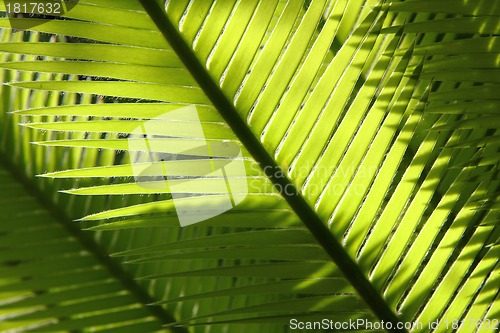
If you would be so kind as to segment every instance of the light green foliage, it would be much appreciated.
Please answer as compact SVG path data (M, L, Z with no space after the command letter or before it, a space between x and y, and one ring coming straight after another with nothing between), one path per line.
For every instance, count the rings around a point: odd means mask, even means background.
M496 0L425 0L391 1L351 0L309 1L247 0L242 1L172 0L155 13L140 0L82 0L60 20L0 17L2 74L0 129L0 331L123 332L287 332L290 317L309 322L326 318L339 322L358 319L421 322L426 333L430 322L441 321L435 332L447 332L454 319L464 321L459 332L495 332L494 325L472 327L477 321L499 319L499 206L500 6ZM189 158L154 162L157 169L169 169L169 187L157 188L154 182L137 184L130 143L135 129L164 114L170 114L188 105L196 106L209 147L231 143L241 150L249 192L233 195L240 202L233 210L181 229L176 211L212 210L223 197L215 188L218 180L199 173L208 153L191 151ZM204 139L192 135L193 124L181 116L151 129L150 135L170 135L150 139L159 153L177 153ZM170 188L194 176L200 177L183 198L174 200ZM228 165L235 156L218 150L212 168ZM10 19L30 27L29 31L10 30ZM281 185L288 184L298 192L286 193Z

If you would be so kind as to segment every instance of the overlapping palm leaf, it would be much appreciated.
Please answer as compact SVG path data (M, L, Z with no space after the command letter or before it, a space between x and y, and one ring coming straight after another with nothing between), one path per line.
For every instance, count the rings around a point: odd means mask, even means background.
M37 139L38 154L46 154L56 147L71 147L78 162L48 167L46 176L66 181L68 193L94 196L91 202L107 202L103 195L127 195L128 203L101 203L102 211L81 218L83 224L101 232L98 241L110 251L127 259L135 276L146 278L149 292L178 315L181 322L202 324L269 323L283 326L291 316L308 320L328 317L340 321L359 318L400 320L426 323L437 320L498 318L498 71L498 6L492 1L415 1L376 3L372 1L239 1L168 1L165 14L146 2L126 1L83 1L66 15L69 20L53 20L32 28L43 33L72 36L49 41L5 42L0 47L3 52L34 55L3 63L3 67L23 74L9 86L24 89L101 95L90 103L65 101L57 106L16 111L16 117L25 117L25 127L46 131L44 140ZM193 103L197 107L209 142L232 142L242 147L250 192L235 209L180 231L171 194L147 189L134 182L132 165L128 163L128 136L143 122ZM201 178L202 186L183 199L187 207L209 208L217 198L210 189L210 178ZM177 177L189 177L201 159L193 158L162 162ZM111 163L95 163L87 154L101 154L98 149L121 152ZM163 139L165 148L192 138L172 126L172 137ZM149 247L142 237L132 245L125 241L136 232L145 235L162 230ZM299 193L290 194L273 185L292 185ZM179 287L178 277L190 279L186 291ZM153 199L138 196L157 192ZM19 26L34 19L18 19ZM169 295L160 286L174 289ZM319 238L317 230L329 233ZM274 177L269 171L285 173Z

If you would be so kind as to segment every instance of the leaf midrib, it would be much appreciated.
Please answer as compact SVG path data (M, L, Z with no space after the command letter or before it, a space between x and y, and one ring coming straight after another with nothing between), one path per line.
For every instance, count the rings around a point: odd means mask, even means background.
M233 104L228 100L220 88L214 81L206 69L198 59L193 51L183 38L166 14L164 10L156 1L146 0L139 0L142 5L157 27L218 111L251 155L261 167L271 181L276 187L288 189L282 195L294 211L332 260L339 268L378 318L386 322L391 322L393 327L400 321L395 314L363 273L355 262L347 253L342 246L296 188L290 179L284 173L276 171L281 169L278 163L274 160L244 121L239 115ZM403 329L394 329L390 332L408 332Z
M72 218L69 217L36 186L19 168L0 151L0 167L5 168L21 186L25 188L30 195L34 197L49 214L73 237L77 240L79 244L93 256L110 274L114 278L154 317L163 325L168 325L177 321L172 315L158 306L149 306L156 301L133 279L131 275L122 268L121 264L110 258L108 253L100 246L95 241L95 240L83 231L74 223ZM188 333L187 329L183 327L173 327L169 330L179 333Z

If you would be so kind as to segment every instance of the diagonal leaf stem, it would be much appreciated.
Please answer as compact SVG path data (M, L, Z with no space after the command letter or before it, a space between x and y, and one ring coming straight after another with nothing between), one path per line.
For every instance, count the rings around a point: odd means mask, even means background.
M234 106L226 97L219 87L213 80L207 70L198 59L193 51L167 16L164 9L155 1L149 0L139 0L162 34L211 101L254 159L259 163L268 177L276 187L286 189L282 194L288 203L333 261L339 268L378 318L386 322L391 322L393 328L389 332L407 332L406 330L395 328L400 321L379 293L365 276L356 263L347 253L339 242L334 236L301 194L297 190L294 184L282 173L273 171L279 170L279 166L240 116Z
M55 204L17 167L0 151L0 167L4 168L9 171L16 180L40 203L56 221L60 223L71 236L78 240L79 244L93 255L96 259L110 274L114 278L140 303L162 324L164 325L176 322L174 317L159 306L148 306L156 302L133 278L129 273L125 271L119 263L112 259L106 251L96 243L92 237L83 231ZM172 332L181 333L188 333L187 329L182 327L171 327Z

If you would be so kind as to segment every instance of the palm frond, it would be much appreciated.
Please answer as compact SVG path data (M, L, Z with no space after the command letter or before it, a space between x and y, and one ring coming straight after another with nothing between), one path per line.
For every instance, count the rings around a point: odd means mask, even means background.
M493 319L498 312L498 158L498 5L490 1L469 2L416 0L400 2L346 1L238 1L169 1L164 9L149 1L82 1L66 15L67 19L35 22L31 19L15 19L16 27L28 26L43 34L23 33L42 38L27 43L6 38L0 49L19 58L0 64L12 77L6 90L13 89L26 97L33 93L60 96L58 92L99 95L83 103L78 99L20 105L14 116L23 118L24 131L46 133L23 140L39 144L34 148L23 148L24 155L33 149L39 171L49 151L64 152L60 147L71 147L74 159L45 168L45 177L57 179L65 193L91 196L94 211L79 217L85 227L95 230L102 245L130 264L133 274L149 281L144 284L156 300L179 315L181 324L287 324L290 318L314 320L321 316L343 321L360 318L424 323L447 320ZM248 194L236 194L237 208L182 230L177 228L179 208L195 217L216 209L223 197L215 185L220 179L200 175L199 166L211 155L221 166L235 160L232 154L188 150L197 138L191 121L175 111L190 104L196 106L205 138L213 146L230 143L241 149ZM137 184L135 165L126 161L135 154L129 143L136 129L163 114L176 115L170 121L157 122L148 134L168 136L151 139L153 152L174 155L177 159L155 163L155 170L169 169L171 187L159 188L165 179ZM198 179L186 192L171 190L192 176ZM180 288L178 278L187 278L198 284ZM167 236L152 236L156 230L167 230ZM9 28L9 19L1 19L0 26ZM96 8L110 15L94 15ZM172 289L169 295L158 285ZM49 34L61 36L47 41ZM172 200L182 192L185 198ZM116 200L125 194L127 202Z

